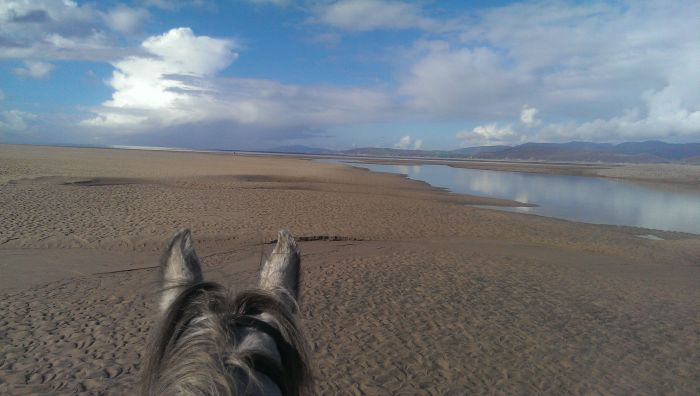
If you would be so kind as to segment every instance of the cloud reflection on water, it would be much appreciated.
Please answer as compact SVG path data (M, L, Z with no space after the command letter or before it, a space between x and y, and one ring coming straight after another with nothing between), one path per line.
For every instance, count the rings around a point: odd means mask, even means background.
M700 194L688 191L674 191L654 189L635 183L591 177L551 175L454 168L441 165L400 166L369 164L360 165L375 171L407 174L412 179L424 181L436 187L444 187L458 193L507 199L540 206L531 208L498 208L505 210L523 212L583 222L635 226L656 229L700 233Z

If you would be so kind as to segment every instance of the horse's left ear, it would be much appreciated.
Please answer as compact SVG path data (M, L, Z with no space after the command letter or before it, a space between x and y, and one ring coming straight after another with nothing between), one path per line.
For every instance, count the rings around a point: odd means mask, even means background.
M163 291L160 302L160 309L162 313L166 312L169 307L183 288L203 280L200 262L196 254L193 244L191 233L189 229L180 229L173 237L170 241L161 259L160 268Z

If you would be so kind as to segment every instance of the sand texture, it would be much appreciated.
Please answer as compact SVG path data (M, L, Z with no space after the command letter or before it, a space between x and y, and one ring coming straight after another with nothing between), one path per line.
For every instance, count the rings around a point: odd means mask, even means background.
M299 239L302 252L301 316L312 349L318 394L454 394L477 393L532 394L699 394L700 382L700 236L670 233L661 241L638 238L639 229L584 224L472 207L490 200L453 194L397 176L295 158L122 150L0 146L0 394L134 394L145 342L155 314L158 256L168 237L179 227L192 228L206 278L238 290L255 285L262 253L270 251L278 228L288 228Z

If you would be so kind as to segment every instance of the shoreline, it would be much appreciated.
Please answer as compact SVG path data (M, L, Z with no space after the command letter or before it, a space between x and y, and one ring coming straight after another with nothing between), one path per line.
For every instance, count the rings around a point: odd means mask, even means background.
M644 183L675 188L685 188L700 191L700 165L676 163L597 163L555 161L520 161L473 159L412 158L359 156L319 154L283 153L256 151L167 148L140 146L112 146L108 147L31 145L0 144L0 146L35 147L81 149L164 152L184 154L192 153L197 154L230 155L281 158L297 158L313 160L320 159L332 159L390 165L444 165L457 168L477 169L501 171L604 178Z
M390 165L443 165L455 168L475 169L512 172L533 173L551 175L594 177L625 181L645 183L651 185L657 185L663 188L684 188L696 191L700 189L700 166L684 164L622 164L588 163L536 162L502 161L421 159L379 159L368 157L354 157L346 159L350 162ZM328 157L342 161L343 157Z

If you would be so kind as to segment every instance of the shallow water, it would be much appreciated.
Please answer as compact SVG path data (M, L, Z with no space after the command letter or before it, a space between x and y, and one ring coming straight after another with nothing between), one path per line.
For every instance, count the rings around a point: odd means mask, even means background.
M700 193L689 191L666 190L631 182L592 177L551 175L515 172L454 168L444 165L383 165L331 160L327 162L344 163L374 171L404 174L412 179L426 182L436 187L442 187L458 193L506 199L538 205L537 207L492 207L502 210L539 215L582 222L632 226L671 231L679 231L700 234Z

